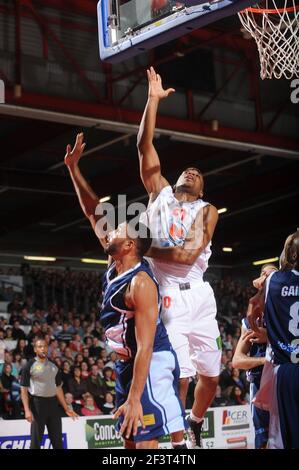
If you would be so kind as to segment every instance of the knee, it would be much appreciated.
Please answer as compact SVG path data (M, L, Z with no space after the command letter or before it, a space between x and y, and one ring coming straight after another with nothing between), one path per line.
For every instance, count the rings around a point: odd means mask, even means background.
M206 386L212 388L210 389L215 388L215 390L219 382L219 376L210 377L206 376L201 376L201 378Z

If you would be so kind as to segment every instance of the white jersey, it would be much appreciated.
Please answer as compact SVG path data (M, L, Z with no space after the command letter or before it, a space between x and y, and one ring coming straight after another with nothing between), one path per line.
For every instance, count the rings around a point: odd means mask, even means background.
M194 222L199 211L210 204L200 199L192 202L180 202L175 197L171 186L166 186L161 191L157 197L149 206L143 218L144 223L148 224L152 232L153 240L153 246L163 248L179 246L183 246L187 236ZM165 286L170 284L197 281L201 279L208 266L208 261L211 255L211 242L206 247L198 257L192 266L173 263L150 258L148 260L157 279L160 285Z

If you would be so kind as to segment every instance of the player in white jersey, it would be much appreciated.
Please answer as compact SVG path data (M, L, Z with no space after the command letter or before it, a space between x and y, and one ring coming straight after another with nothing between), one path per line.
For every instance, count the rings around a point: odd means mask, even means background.
M190 377L198 373L198 381L195 391L194 403L189 420L194 444L200 447L200 435L204 414L214 397L220 371L221 353L221 342L216 318L216 304L213 291L209 283L203 281L203 275L208 266L208 261L211 254L211 241L218 218L217 208L203 201L203 176L197 168L188 168L180 176L173 189L161 173L160 161L153 142L157 111L160 100L167 97L175 89L164 89L159 75L152 68L147 71L149 86L148 100L140 126L138 137L138 147L141 177L150 198L146 216L153 235L153 246L148 253L154 273L159 283L163 302L163 319L173 346L177 354L181 371L180 394L183 404L185 402ZM182 434L172 435L173 445L180 444L183 438Z

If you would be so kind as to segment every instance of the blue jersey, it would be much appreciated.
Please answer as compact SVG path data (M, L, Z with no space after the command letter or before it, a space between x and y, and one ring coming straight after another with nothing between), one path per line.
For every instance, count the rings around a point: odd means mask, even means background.
M273 352L275 364L294 363L299 363L299 272L293 270L275 272L267 278L265 305L265 311L264 311L269 341Z
M114 262L110 267L105 274L103 284L103 299L100 316L101 323L105 331L107 342L109 347L119 354L128 358L134 358L136 354L137 348L135 333L135 312L127 307L125 303L125 294L133 278L140 272L146 272L155 283L157 288L159 314L157 322L157 326L153 348L153 352L164 351L170 351L171 347L165 327L160 317L161 308L161 304L158 284L151 270L147 261L143 259L136 266L118 276ZM145 310L144 315L144 321L146 324L146 317L147 313Z
M263 365L261 365L248 370L246 374L249 382L255 382L258 388L259 388L260 381L263 369ZM250 357L265 357L266 353L267 343L253 343L250 348L250 349L249 353ZM247 318L242 319L242 327L247 330L249 330L250 326Z

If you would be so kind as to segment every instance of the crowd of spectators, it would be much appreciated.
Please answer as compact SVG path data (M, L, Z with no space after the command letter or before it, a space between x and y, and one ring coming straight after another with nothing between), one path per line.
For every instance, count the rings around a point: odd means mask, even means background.
M68 406L76 411L79 415L88 416L103 414L113 414L115 407L115 364L118 356L107 347L103 330L98 319L98 307L101 295L101 278L98 273L89 271L83 272L67 270L41 269L24 266L20 269L11 268L0 274L23 276L23 293L15 293L12 287L5 287L0 283L0 301L7 303L6 312L0 312L0 419L20 418L24 416L20 398L20 373L27 361L34 357L33 340L40 332L44 335L49 347L48 357L61 369L63 389ZM244 371L232 368L232 357L241 332L241 320L245 314L249 298L253 293L252 289L230 279L212 282L218 306L218 320L223 346L220 382L212 406L240 405L248 402L248 387ZM187 404L187 408L191 406L196 379L190 382Z

